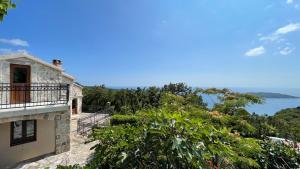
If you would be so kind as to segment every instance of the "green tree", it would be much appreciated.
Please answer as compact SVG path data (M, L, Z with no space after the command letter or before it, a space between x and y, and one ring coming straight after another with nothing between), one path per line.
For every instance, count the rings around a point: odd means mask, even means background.
M270 118L270 123L274 125L274 126L278 128L278 133L276 134L280 137L282 137L296 141L300 141L300 107L296 107L298 108L291 108L282 110L276 113L274 116Z
M97 111L103 109L109 102L116 112L116 113L123 114L133 114L140 110L151 108L158 108L161 103L161 98L165 93L169 93L185 98L185 104L192 104L200 106L204 108L206 106L203 101L201 96L195 92L189 87L182 83L174 84L165 85L164 88L152 87L146 88L126 89L109 89L104 86L85 87L83 91L84 96L83 101L83 110L91 112L92 111Z
M192 88L188 86L184 83L169 83L171 84L164 85L164 87L162 89L163 92L169 92L175 95L182 96L186 96L190 94L192 94Z
M7 15L8 11L10 8L14 8L16 7L15 3L14 3L10 0L0 0L0 22L3 21L5 15Z
M245 109L245 107L251 104L261 104L265 101L263 99L257 96L249 94L237 93L225 88L226 89L221 89L211 88L209 89L197 89L197 93L198 92L202 94L213 95L217 95L220 102L215 104L213 108L213 110L221 112L226 114L233 115L237 113L243 112L247 112Z

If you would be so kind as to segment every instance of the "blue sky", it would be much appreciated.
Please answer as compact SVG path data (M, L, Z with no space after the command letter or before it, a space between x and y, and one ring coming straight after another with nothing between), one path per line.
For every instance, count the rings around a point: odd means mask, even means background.
M35 0L18 0L16 9L10 10L8 15L0 26L0 53L9 53L18 51L27 52L50 62L54 58L62 59L67 72L75 76L79 82L86 85L103 84L110 86L140 86L161 85L171 82L185 82L192 86L223 87L300 88L300 0L251 0L246 1L236 0L120 0L44 0L40 4Z

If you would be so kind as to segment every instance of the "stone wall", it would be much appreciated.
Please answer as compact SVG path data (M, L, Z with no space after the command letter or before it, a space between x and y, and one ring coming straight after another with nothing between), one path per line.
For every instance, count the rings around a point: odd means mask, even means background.
M81 97L83 97L82 91L82 87L81 87L77 85L73 84L70 92L70 96L74 98Z
M2 61L0 61L1 69L1 73L2 75L0 81L3 83L9 83L10 81L10 64L29 65L31 68L31 82L34 83L60 83L62 80L62 76L60 71L44 65L37 62L35 62L26 58L19 58L15 59L10 59Z
M43 83L52 85L56 83L69 84L70 86L70 101L74 98L82 97L82 88L73 85L73 79L63 75L65 74L61 71L45 65L26 58L18 58L16 59L12 59L4 60L0 61L0 83L10 83L10 64L27 65L31 67L31 81L32 85L31 88L35 90L41 90L41 87L37 87L43 85ZM60 96L64 97L67 93L63 90L61 93L57 92L50 92L52 93L41 91L31 91L30 96L31 102L44 102L55 101L59 100ZM6 104L10 102L10 95L9 91L3 91L0 85L0 103ZM35 86L34 83L38 83L38 86ZM71 106L71 102L69 102L68 106Z
M70 101L74 100L75 98L77 102L77 112L79 115L82 111L82 97L83 99L82 88L84 88L76 84L72 84L70 88Z
M78 105L78 110L77 110L79 114L82 113L82 99L84 98L80 97L77 99Z
M0 83L10 83L10 64L28 65L31 69L31 83L40 83L38 84L47 83L64 83L63 81L63 77L62 72L53 68L44 65L26 58L18 58L16 59L11 59L3 61L0 61L0 75L1 73L0 79ZM43 102L50 101L54 100L52 101L58 100L59 96L58 92L54 92L50 94L46 92L42 91L34 91L36 92L31 92L31 100L32 102L36 102L38 98L38 100ZM1 92L2 96L2 103L9 103L10 99L10 94L7 92ZM38 86L36 86L32 85L32 89L39 90ZM67 84L71 84L70 79L69 81L64 81L66 82L70 82ZM61 94L65 94L67 93L63 93Z
M56 154L59 154L70 150L70 116L70 112L68 112L58 115L57 114L55 118L56 136L56 145L55 150L56 148Z
M0 82L3 83L9 83L10 81L9 76L10 70L9 72L10 67L9 63L5 61L0 61L0 73L1 71L0 76Z

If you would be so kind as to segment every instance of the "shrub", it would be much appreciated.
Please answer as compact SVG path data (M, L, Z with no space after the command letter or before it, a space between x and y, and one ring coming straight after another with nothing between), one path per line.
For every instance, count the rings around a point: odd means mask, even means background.
M133 115L113 115L111 118L110 123L111 121L111 125L119 125L128 124L133 125L137 124L138 120L138 117Z
M299 152L298 152L287 145L283 143L271 142L273 141L268 140L264 140L261 144L261 146L264 150L262 154L260 154L259 161L261 163L261 167L263 168L274 169L299 169L300 167L300 156Z
M94 158L88 166L91 168L113 168L117 169L130 168L134 169L143 168L159 169L162 168L170 169L183 168L195 169L204 168L229 168L234 165L245 166L252 168L259 167L258 163L254 160L255 155L260 153L260 147L258 143L255 139L246 139L230 133L230 130L226 128L217 129L212 125L199 118L195 117L195 113L184 112L184 113L169 111L166 109L161 109L157 110L149 110L144 114L147 114L146 120L138 126L114 126L103 128L95 129L92 134L92 140L99 140L99 144L94 147L95 151ZM145 117L140 114L144 112L139 112L140 117ZM191 118L191 113L194 118Z

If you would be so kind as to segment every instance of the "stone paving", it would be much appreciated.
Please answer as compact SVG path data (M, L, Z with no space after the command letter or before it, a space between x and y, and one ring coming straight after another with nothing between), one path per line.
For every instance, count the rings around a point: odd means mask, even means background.
M82 166L86 164L89 160L93 152L93 151L89 149L94 146L98 142L93 142L86 144L85 145L86 138L78 135L76 134L77 122L77 118L79 117L74 117L72 118L71 127L71 151L60 154L47 157L44 158L40 160L33 162L24 163L17 166L15 169L44 169L46 168L51 169L55 169L57 165L71 165L78 164Z

